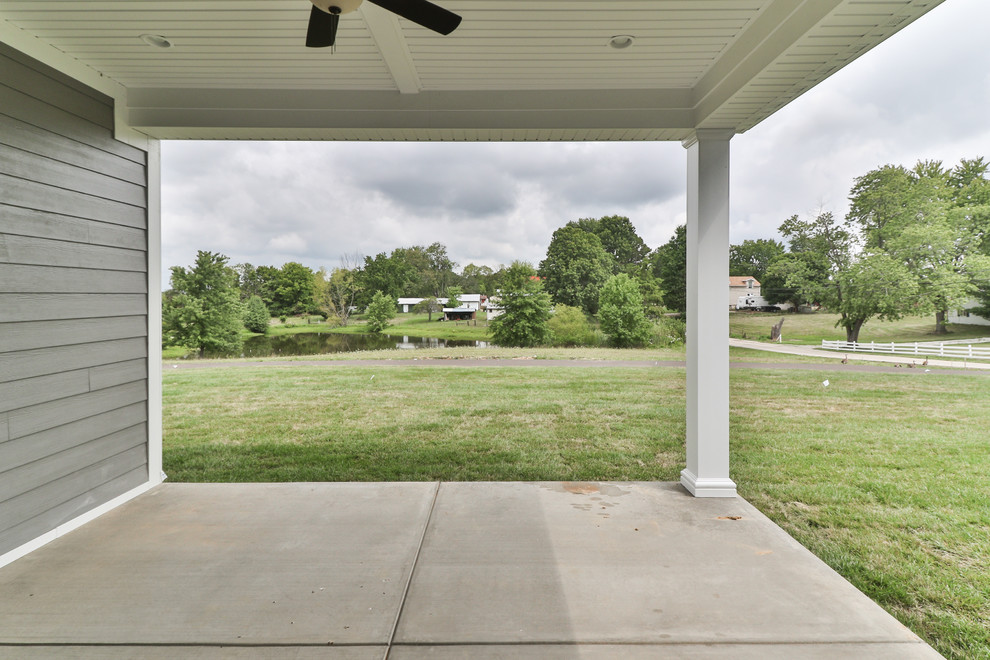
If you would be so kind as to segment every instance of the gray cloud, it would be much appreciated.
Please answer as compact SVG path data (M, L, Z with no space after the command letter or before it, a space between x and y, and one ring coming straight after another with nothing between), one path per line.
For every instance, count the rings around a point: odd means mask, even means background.
M495 265L521 259L537 263L543 258L553 230L573 219L611 214L628 215L651 248L666 242L684 218L685 160L683 148L673 143L330 143L192 142L163 144L163 265L190 264L197 249L219 250L236 262L279 265L292 259L313 267L334 265L343 254L371 255L397 247L441 241L456 262ZM954 0L943 5L732 142L731 240L773 237L779 224L791 214L812 214L823 208L844 216L853 179L885 163L912 164L920 159L939 159L951 166L961 158L990 154L990 56L982 32L990 17L990 4L982 0Z

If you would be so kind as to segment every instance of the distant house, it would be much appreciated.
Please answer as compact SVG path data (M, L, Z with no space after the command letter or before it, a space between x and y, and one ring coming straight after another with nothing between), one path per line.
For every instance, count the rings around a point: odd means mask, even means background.
M971 312L970 310L978 305L977 301L972 301L959 310L951 310L946 320L950 323L958 324L973 325L990 326L990 319L981 316Z
M455 308L443 308L444 320L448 321L455 320L475 320L477 315L477 310L467 306L462 306Z
M761 296L760 282L751 276L729 276L729 309L734 311L740 296L746 295Z
M459 298L459 308L465 308L477 311L483 308L486 298L485 294L462 294ZM406 297L399 297L397 302L400 313L410 313L415 305L420 303L426 298ZM439 305L446 305L448 302L448 298L437 298Z
M422 298L400 297L397 301L400 313L410 313L413 307L426 299Z

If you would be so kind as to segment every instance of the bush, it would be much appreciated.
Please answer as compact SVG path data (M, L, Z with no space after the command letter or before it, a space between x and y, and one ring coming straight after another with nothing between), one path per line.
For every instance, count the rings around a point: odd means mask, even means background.
M553 314L548 321L551 337L551 343L556 346L593 346L599 343L594 331L583 311L580 308L559 304L555 308Z
M672 317L662 316L653 323L650 332L650 345L655 347L662 348L680 344L685 341L686 329L685 324L681 319Z
M243 320L244 325L247 330L251 332L264 334L268 331L270 316L269 311L260 297L256 296L251 296L246 305Z
M610 277L601 290L599 301L599 317L601 328L608 338L610 343L619 347L643 346L651 340L651 325L645 315L642 298L637 282L624 273Z
M397 312L397 300L380 291L376 291L367 309L367 324L371 332L378 334L382 333L389 325L389 321L394 318Z

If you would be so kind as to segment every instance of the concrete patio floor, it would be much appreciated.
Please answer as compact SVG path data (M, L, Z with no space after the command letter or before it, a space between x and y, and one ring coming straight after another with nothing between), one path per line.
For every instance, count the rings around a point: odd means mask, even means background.
M742 499L692 499L678 484L666 483L300 483L292 484L164 484L0 570L0 658L257 658L414 659L727 658L940 658L938 654Z

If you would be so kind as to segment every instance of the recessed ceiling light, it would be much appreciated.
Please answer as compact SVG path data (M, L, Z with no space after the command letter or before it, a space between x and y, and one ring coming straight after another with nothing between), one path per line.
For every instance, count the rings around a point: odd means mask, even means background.
M626 49L633 45L635 37L631 35L617 35L609 38L608 45L614 49Z
M166 38L164 36L151 34L143 34L139 36L143 42L150 46L162 49L167 49L172 47L172 43Z

